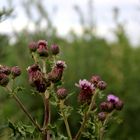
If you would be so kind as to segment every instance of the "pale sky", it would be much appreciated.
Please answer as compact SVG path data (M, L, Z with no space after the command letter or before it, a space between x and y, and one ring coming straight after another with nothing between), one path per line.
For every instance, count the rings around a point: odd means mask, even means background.
M134 44L139 43L140 43L139 38L140 40L140 26L139 28L140 22L140 9L140 0L95 0L93 1L94 13L94 18L96 23L97 29L97 34L100 36L107 38L111 40L113 39L113 35L111 32L112 29L114 29L115 25L113 21L113 17L112 10L114 7L118 7L120 10L120 15L119 20L120 22L124 22L124 25L131 40ZM40 0L40 2L42 1L47 9L48 12L51 16L53 23L53 24L57 29L59 34L63 36L67 34L72 27L79 35L81 33L81 29L80 27L78 15L76 13L73 7L74 5L78 5L82 10L87 20L88 18L88 11L87 6L88 0ZM23 29L27 24L28 21L26 17L20 4L21 0L13 0L13 5L15 18L8 19L1 23L0 24L0 33L10 33L14 30L19 31ZM4 7L8 7L5 1L4 0L0 0L0 8ZM34 30L34 26L32 22L30 22L29 30ZM57 7L57 11L55 14L52 12L54 7Z

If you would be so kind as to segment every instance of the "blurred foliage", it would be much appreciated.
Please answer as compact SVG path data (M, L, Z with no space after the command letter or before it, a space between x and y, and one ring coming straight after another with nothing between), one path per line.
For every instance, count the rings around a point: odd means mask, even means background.
M5 21L7 17L8 18L11 14L13 10L14 9L9 9L11 8L7 9L3 8L4 9L0 10L0 22L4 21L4 19Z
M56 29L52 26L52 22L46 10L43 6L43 4L36 1L23 1L23 6L28 16L28 18L34 22L36 31L32 32L29 32L27 27L20 32L14 32L13 37L16 41L14 43L10 43L10 36L6 35L0 34L0 63L12 66L13 65L19 65L23 70L22 76L18 79L17 84L20 85L24 85L25 87L24 91L19 94L20 97L31 112L33 116L37 117L38 120L42 121L43 111L43 104L36 94L32 94L31 95L32 91L28 84L28 80L27 76L26 69L29 65L33 63L27 47L30 41L35 40L43 39L47 40L49 44L56 43L60 46L61 50L60 58L65 60L68 66L65 72L64 80L66 86L70 92L76 91L74 96L69 102L77 106L77 96L78 94L74 85L79 79L86 78L90 78L94 74L98 74L108 83L108 87L105 93L113 92L124 100L125 106L120 117L120 121L118 123L115 121L109 130L106 136L106 140L139 140L140 136L139 129L140 119L139 115L140 105L140 98L139 94L140 88L140 78L139 74L140 70L140 46L134 47L130 42L122 24L117 22L116 17L115 15L116 29L114 30L114 34L117 40L111 43L104 39L97 36L95 31L96 29L95 25L93 25L93 21L88 21L89 25L84 23L87 22L82 15L81 9L77 6L74 6L80 18L81 25L83 29L83 33L80 37L73 31L69 33L68 38L64 38L57 35ZM3 89L0 89L0 121L0 140L8 139L10 131L8 128L8 119L9 119L16 123L19 120L21 120L27 124L29 123L27 119L12 100L9 98ZM75 134L79 126L78 127L77 121L79 121L78 115L73 111L72 121L70 123L71 127L74 128L72 133ZM33 18L31 9L35 8L38 14L38 18ZM52 117L59 123L57 119L57 113L54 109ZM46 26L42 28L40 24L42 20L46 20ZM63 127L61 131L66 131Z

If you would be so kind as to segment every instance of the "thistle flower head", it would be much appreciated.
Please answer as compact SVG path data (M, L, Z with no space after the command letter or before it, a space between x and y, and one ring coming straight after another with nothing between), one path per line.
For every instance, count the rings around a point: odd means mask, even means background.
M124 104L122 100L119 100L115 105L115 109L117 110L121 110L123 108Z
M33 65L28 67L27 69L29 76L29 81L31 85L34 85L36 83L34 82L41 83L39 82L43 80L43 75L38 65L36 64Z
M62 69L66 68L66 64L65 61L62 61L60 60L56 62L55 67L58 68Z
M81 90L79 95L78 98L81 103L86 103L84 102L89 103L90 102L93 94L92 93L95 89L94 85L85 79L81 80L79 80L79 83L74 85L76 85L76 86L80 88L80 90Z
M57 93L57 97L60 99L62 99L62 100L66 98L67 94L67 90L64 88L59 88L56 93Z
M39 70L40 72L40 69L38 65L37 64L33 64L33 65L28 67L27 70L29 73L35 71Z
M95 88L93 84L85 79L81 80L79 80L79 84L75 84L76 86L80 88L80 89L89 93L89 92L92 93L92 92Z
M90 82L94 84L96 87L98 83L100 80L101 82L101 77L98 75L93 75L90 80Z
M46 46L48 45L47 41L43 40L39 40L38 43L38 47L41 46L47 47Z
M45 40L41 40L39 41L38 42L38 47L37 52L40 56L45 57L49 56L48 55L48 51L47 42Z
M116 96L112 94L109 94L107 97L107 101L112 102L114 104L116 104L119 100L120 99Z
M9 79L7 75L3 73L0 73L0 84L1 86L5 86L9 83Z
M97 87L101 90L102 90L106 89L107 85L108 84L104 81L99 81L97 85Z
M52 45L51 45L50 49L52 54L55 55L57 55L59 52L59 46L55 44L54 44Z
M107 102L102 102L100 105L100 110L102 111L111 112L114 108L114 106L112 102L111 102L105 101Z
M61 80L62 78L63 73L63 69L58 68L54 67L50 73L48 73L48 80L49 80L54 83L55 83Z
M46 89L49 85L45 78L44 77L44 76L39 67L37 64L35 64L33 65L28 67L27 69L29 76L29 82L31 86L36 87L36 90L40 92L45 92Z
M36 42L30 42L29 46L28 46L31 52L35 52L37 50L37 46L38 47Z
M17 66L15 66L11 68L11 73L13 77L14 78L15 78L21 75L21 69Z
M0 65L0 73L5 73L3 74L9 75L11 73L11 69L7 66Z
M105 120L107 115L106 112L102 112L98 113L98 118L100 121L104 121Z

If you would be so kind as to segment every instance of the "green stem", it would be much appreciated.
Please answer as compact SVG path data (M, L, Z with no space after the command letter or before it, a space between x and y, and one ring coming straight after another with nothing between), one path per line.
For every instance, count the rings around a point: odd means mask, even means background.
M82 133L85 127L85 125L89 117L90 113L90 112L92 109L95 103L95 99L97 95L98 91L97 89L92 97L91 102L87 111L88 112L85 112L84 116L83 121L80 128L77 133L74 139L72 140L76 140L80 139Z
M60 100L60 110L62 114L62 118L63 117L66 128L69 139L72 140L72 137L69 125L67 118L64 112L63 113L64 101L62 100Z
M32 57L35 63L38 64L37 56L34 55L36 55L33 51L32 53Z
M42 59L43 69L42 70L45 75L47 73L46 64L46 60L44 59Z
M41 132L42 132L42 131L39 125L38 124L32 117L28 111L22 103L16 94L12 93L12 96L18 104L23 111L31 121L37 129Z

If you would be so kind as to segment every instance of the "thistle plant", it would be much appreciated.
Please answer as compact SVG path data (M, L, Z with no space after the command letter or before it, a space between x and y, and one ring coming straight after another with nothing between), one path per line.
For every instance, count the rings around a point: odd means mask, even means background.
M58 59L58 57L60 50L59 46L55 44L49 46L45 40L40 40L37 42L31 42L28 47L30 51L31 56L35 62L27 68L28 79L30 86L34 89L36 94L37 94L41 97L44 104L43 122L40 122L35 119L22 102L18 96L18 91L16 86L16 79L20 76L22 76L22 70L17 66L10 67L2 65L0 67L0 84L7 92L17 103L24 114L30 121L31 125L29 126L25 124L15 124L9 121L9 126L13 131L13 137L19 135L25 139L30 138L40 140L38 139L49 140L81 140L79 139L104 140L104 135L107 131L107 127L110 121L113 121L118 113L123 107L123 101L117 96L112 94L104 95L103 91L107 88L107 83L98 75L94 75L88 80L86 79L80 80L74 84L79 89L79 93L73 93L77 95L78 108L74 108L67 102L69 98L72 94L68 92L69 90L64 87L63 78L63 74L67 66L65 62ZM81 121L76 123L80 126L75 134L71 134L71 128L69 124L70 120L70 115L73 115L72 110L76 110L81 117ZM62 131L58 128L59 126L55 124L56 120L51 117L52 109L52 105L56 108L60 117L60 120L64 122L67 134L62 134ZM107 98L105 99L101 97Z

